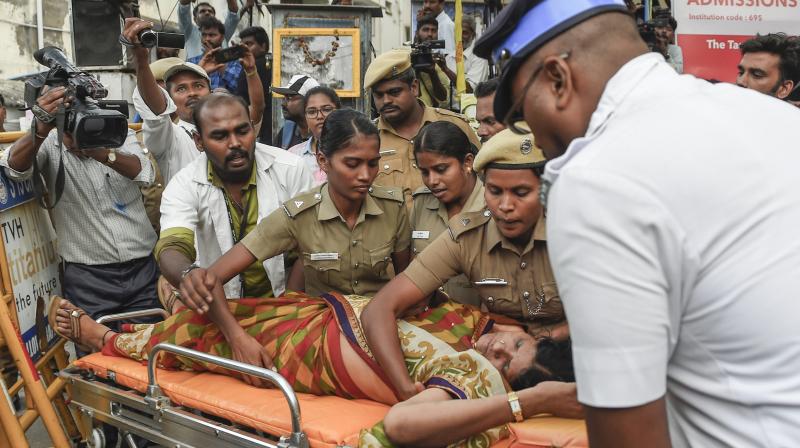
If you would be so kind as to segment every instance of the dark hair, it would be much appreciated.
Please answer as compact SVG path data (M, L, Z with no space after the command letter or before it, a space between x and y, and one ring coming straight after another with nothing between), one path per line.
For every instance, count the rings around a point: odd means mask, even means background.
M431 14L424 16L417 20L417 30L421 29L424 25L433 25L437 27L437 30L439 25L439 24L437 19Z
M2 94L0 94L0 107L5 107L5 100Z
M800 80L800 40L795 37L788 36L784 33L771 33L764 35L757 35L753 38L741 44L740 49L742 55L749 53L760 52L765 52L777 55L780 59L779 65L781 76L780 82L790 80L796 83Z
M337 151L347 146L354 137L359 134L366 136L374 136L379 139L379 130L364 114L355 110L348 108L333 111L325 120L321 133L318 148L328 159Z
M476 98L482 98L490 96L494 94L497 90L499 86L499 82L498 78L493 78L479 83L474 90L474 94Z
M198 134L202 135L202 124L200 119L203 109L218 107L227 104L238 104L242 106L249 119L249 109L244 99L239 96L233 95L226 93L211 93L198 101L193 108L192 113L192 118Z
M210 7L215 16L216 12L214 6L212 5L208 2L202 1L204 2L200 2L194 7L193 12L193 17L197 16L198 9L202 6L206 6Z
M537 352L534 361L534 365L530 368L524 371L510 384L512 389L516 391L532 387L542 382L547 381L575 382L575 379L570 340L558 341L548 338L544 338L537 341Z
M216 28L221 35L225 36L225 26L220 20L215 17L209 17L202 20L198 23L198 28L201 32L206 29Z
M451 122L443 121L435 121L424 126L414 139L414 145L413 152L416 159L418 153L423 152L430 152L449 157L456 158L459 162L463 163L468 154L476 155L477 149L469 140L466 134L457 126Z
M317 86L312 88L307 91L304 97L303 104L303 108L305 109L309 97L316 94L324 94L333 102L336 109L341 109L342 105L341 100L337 94L334 89L326 86Z
M239 34L239 38L243 39L247 37L253 37L255 41L261 45L265 45L265 48L268 53L269 49L269 37L265 29L259 26L253 26L243 29Z

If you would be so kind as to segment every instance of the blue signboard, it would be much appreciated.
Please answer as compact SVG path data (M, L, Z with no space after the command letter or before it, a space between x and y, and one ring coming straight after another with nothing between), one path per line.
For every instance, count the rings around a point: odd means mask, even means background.
M35 198L33 182L32 178L22 182L11 181L5 174L5 170L0 169L0 212L7 210L34 199Z

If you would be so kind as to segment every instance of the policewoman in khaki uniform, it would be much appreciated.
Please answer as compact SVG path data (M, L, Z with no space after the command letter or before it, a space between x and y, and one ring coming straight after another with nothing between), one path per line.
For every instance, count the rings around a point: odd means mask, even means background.
M378 130L365 115L350 109L333 111L325 121L317 153L319 165L327 174L327 182L293 198L262 220L252 232L214 263L204 274L224 283L256 260L266 259L295 249L302 259L305 290L311 296L333 291L345 294L373 295L389 280L392 266L395 272L403 272L410 259L410 231L407 211L400 189L371 186L378 170L379 152ZM182 286L196 300L203 300L210 294L207 285L215 283L194 275L183 279ZM297 284L296 279L290 279L290 283Z
M377 126L380 130L381 152L380 168L376 184L402 188L409 205L412 198L412 193L423 186L420 172L413 155L414 139L425 124L440 121L447 121L456 125L468 136L470 141L478 149L482 144L464 116L451 111L427 106L419 100L419 82L412 67L409 49L394 49L379 55L370 65L365 74L365 89L371 89L372 97L380 116L377 121Z
M474 168L484 179L486 210L461 213L450 220L448 230L415 258L406 270L381 289L362 313L362 324L369 344L375 357L403 397L412 396L417 386L411 383L404 363L397 334L389 324L399 316L424 303L439 286L457 274L465 274L477 291L483 304L490 312L512 318L524 326L533 335L566 338L567 330L563 311L548 258L543 213L539 199L540 177L545 161L542 151L534 146L532 135L519 136L506 129L489 140L475 158Z
M473 170L473 162L477 149L470 142L466 134L457 126L448 122L441 121L427 124L414 141L414 155L425 186L413 193L414 202L411 214L412 244L412 256L421 253L441 234L446 232L450 218L462 212L481 211L485 208L484 191L483 184ZM440 289L451 299L461 303L480 306L480 297L465 275L461 274L448 280Z

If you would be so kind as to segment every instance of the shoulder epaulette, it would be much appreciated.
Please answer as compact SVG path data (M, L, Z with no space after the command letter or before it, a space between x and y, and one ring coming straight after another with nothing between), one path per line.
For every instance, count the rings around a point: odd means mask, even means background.
M431 190L428 188L424 186L422 186L412 193L412 197L415 197L419 195L426 194L431 194Z
M461 114L447 109L435 108L435 111L440 114L449 116L460 119L461 120L468 123L468 119L463 115Z
M453 217L448 224L448 232L453 240L456 241L462 235L474 229L481 227L491 220L491 214L488 209L483 211L467 212L461 213Z
M321 202L322 197L320 188L315 188L312 190L301 194L283 203L283 209L290 218L294 218L299 214L313 207Z
M404 196L402 187L389 187L374 185L369 189L369 193L374 197L382 199L393 200L399 202L404 202Z

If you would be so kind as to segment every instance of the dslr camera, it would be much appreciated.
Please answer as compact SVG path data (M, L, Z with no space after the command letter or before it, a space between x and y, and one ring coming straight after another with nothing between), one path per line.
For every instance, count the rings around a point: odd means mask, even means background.
M433 49L441 49L445 48L445 40L431 40L412 44L411 45L412 50L410 56L413 69L418 70L428 70L435 65Z
M127 111L127 105L120 101L103 101L108 94L105 87L91 75L76 68L59 48L49 46L38 50L33 54L36 61L50 69L46 74L41 74L31 78L25 83L25 102L28 107L33 107L45 86L56 87L62 86L66 88L66 96L72 98L71 104L65 111L64 131L71 135L78 149L116 148L123 144L127 136L127 114L120 111Z

